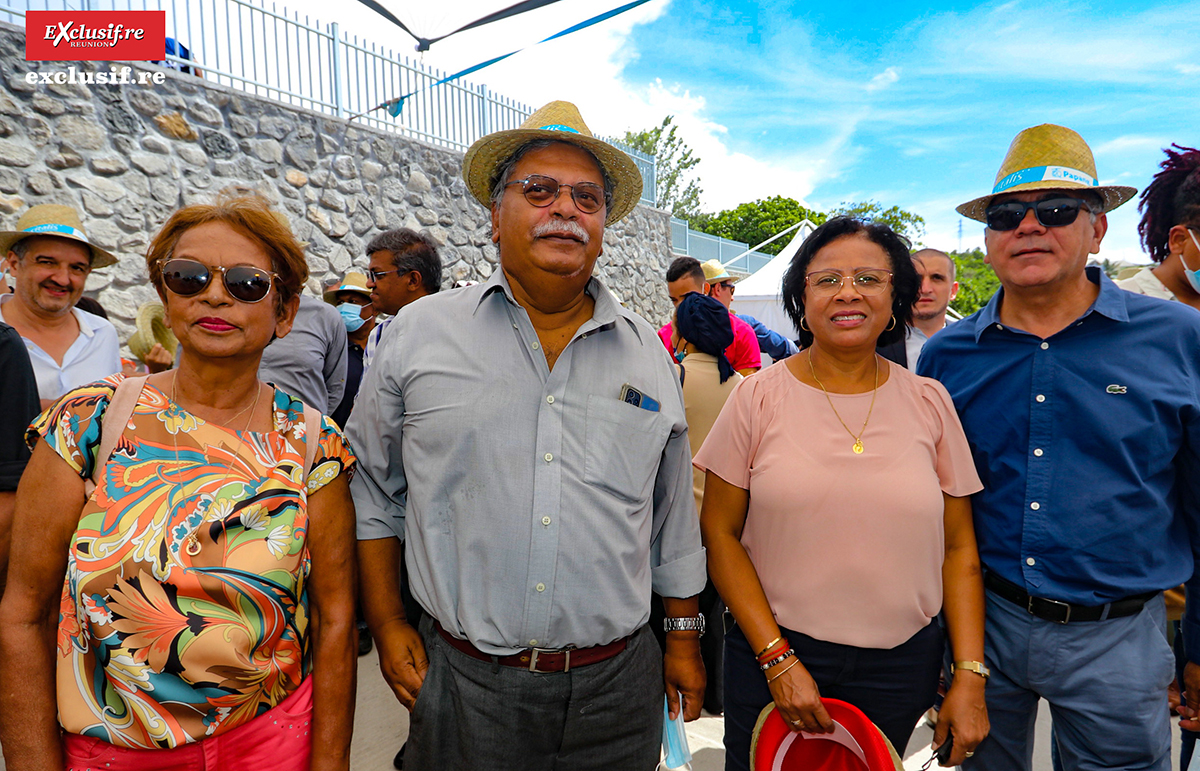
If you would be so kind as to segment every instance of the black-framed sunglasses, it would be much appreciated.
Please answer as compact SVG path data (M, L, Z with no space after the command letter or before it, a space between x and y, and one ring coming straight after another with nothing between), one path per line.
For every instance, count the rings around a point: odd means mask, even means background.
M251 265L221 266L209 267L198 261L185 258L171 258L162 265L162 280L167 289L180 296L187 297L198 295L207 288L212 278L213 271L221 271L226 292L232 297L244 303L256 303L264 299L270 292L274 280L280 278L274 273Z
M591 214L598 212L611 203L603 186L588 182L581 182L573 185L561 184L553 178L541 175L532 174L525 178L508 182L505 186L521 185L524 196L531 205L541 208L548 207L558 198L562 188L570 188L572 198L577 208L584 213Z
M1045 227L1051 228L1067 226L1075 221L1081 208L1087 208L1087 203L1082 199L1064 196L1029 202L1012 200L988 206L985 211L986 223L989 228L996 231L1010 231L1019 227L1029 209L1033 209L1038 222Z

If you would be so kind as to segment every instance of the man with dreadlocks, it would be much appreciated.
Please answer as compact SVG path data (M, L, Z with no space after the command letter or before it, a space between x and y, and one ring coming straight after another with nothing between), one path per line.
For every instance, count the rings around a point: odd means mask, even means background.
M1136 270L1132 275L1120 277L1116 282L1122 289L1167 300L1177 300L1200 310L1200 184L1200 150L1173 145L1165 150L1167 157L1160 166L1161 170L1142 194L1139 206L1142 216L1138 229L1143 246L1157 265Z

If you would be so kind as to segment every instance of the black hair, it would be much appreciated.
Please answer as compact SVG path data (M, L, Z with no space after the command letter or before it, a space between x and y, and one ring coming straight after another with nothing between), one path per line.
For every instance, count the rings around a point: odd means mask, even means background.
M108 314L98 301L92 298L85 296L81 296L74 305L84 311L108 320Z
M1143 247L1155 262L1162 262L1170 255L1169 232L1176 224L1200 228L1200 151L1173 144L1171 148L1163 149L1167 156L1151 183L1143 190L1137 209L1143 214L1137 230Z
M407 228L398 228L386 231L375 237L367 246L365 251L368 256L380 251L389 251L392 255L392 263L401 275L414 271L418 272L427 293L432 294L440 291L442 280L442 263L437 251L437 246L430 237Z
M807 347L813 343L813 333L802 328L801 323L805 316L804 297L808 268L817 253L826 246L841 238L853 236L862 236L881 247L888 257L892 274L892 313L896 323L879 335L878 345L887 345L903 340L912 315L912 307L918 296L920 281L913 264L908 241L885 224L865 221L850 217L835 217L820 226L804 241L784 274L782 288L784 308L797 330L801 347Z
M666 281L669 283L676 281L686 276L690 276L702 284L706 281L705 276L700 262L695 258L687 256L681 256L674 259L666 271Z

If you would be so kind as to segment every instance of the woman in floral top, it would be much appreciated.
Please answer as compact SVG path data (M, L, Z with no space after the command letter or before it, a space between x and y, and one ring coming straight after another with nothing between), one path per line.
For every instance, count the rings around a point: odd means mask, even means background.
M0 735L9 769L347 769L355 682L353 516L347 481L355 457L328 417L309 427L302 403L257 378L264 346L290 330L307 272L303 251L260 197L222 197L214 205L189 206L172 216L150 246L147 267L183 351L178 369L150 376L141 386L131 417L122 426L102 423L122 375L69 392L30 427L32 457L18 493L10 583L0 610ZM102 433L122 431L106 464L95 474ZM318 443L305 479L308 440ZM87 496L84 480L96 480L96 490ZM57 608L57 635L50 620Z

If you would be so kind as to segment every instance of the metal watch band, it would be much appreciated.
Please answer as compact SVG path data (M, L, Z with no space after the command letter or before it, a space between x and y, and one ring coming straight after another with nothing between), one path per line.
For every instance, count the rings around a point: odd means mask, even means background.
M664 619L663 626L665 632L688 631L698 631L702 637L705 632L706 626L704 615L692 617L668 617Z
M954 670L964 670L976 673L986 679L990 678L990 670L983 662L975 661L961 661L954 663Z

